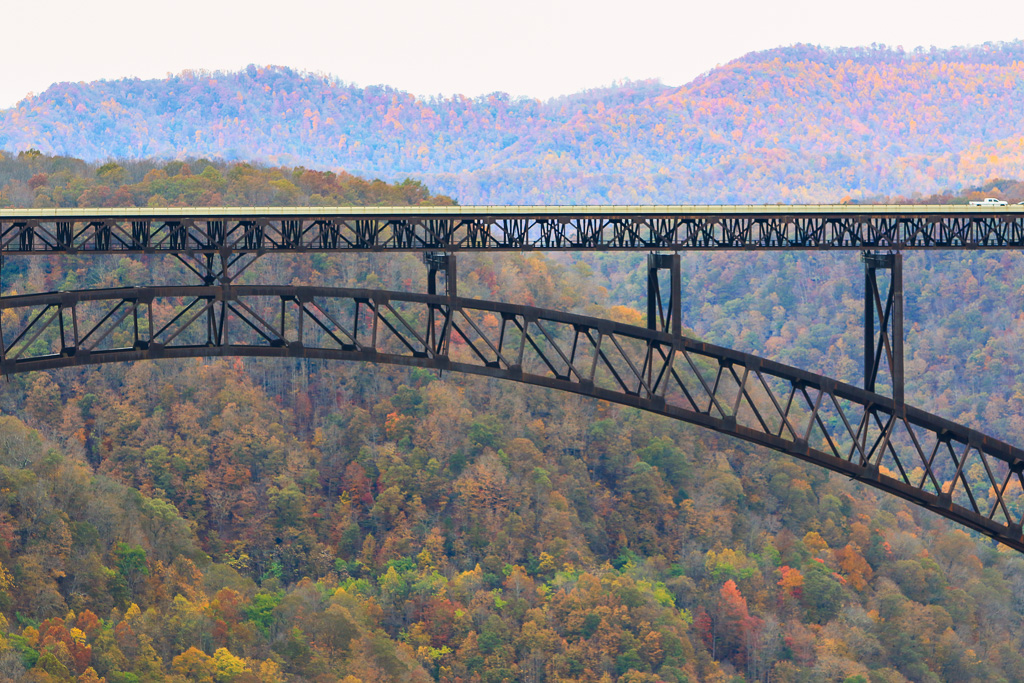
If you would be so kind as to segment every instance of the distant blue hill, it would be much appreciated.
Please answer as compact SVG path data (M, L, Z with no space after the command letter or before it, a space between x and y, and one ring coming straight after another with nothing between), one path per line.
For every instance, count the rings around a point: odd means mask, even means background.
M334 78L277 67L251 67L235 73L186 72L166 79L60 83L0 113L0 150L34 149L84 158L203 157L337 169L392 180L412 176L464 203L640 203L826 201L978 184L993 177L1024 176L1024 141L1019 104L1024 100L1024 42L1019 42L907 53L883 47L830 49L804 45L753 53L711 71L679 89L653 82L631 82L540 102L503 95L422 99L388 87L354 87Z

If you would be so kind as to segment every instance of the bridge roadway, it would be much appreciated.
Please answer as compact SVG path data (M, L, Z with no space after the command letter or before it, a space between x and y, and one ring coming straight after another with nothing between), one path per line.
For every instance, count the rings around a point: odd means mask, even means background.
M199 254L266 253L278 251L333 251L608 250L640 251L727 250L834 250L1007 249L1024 247L1024 206L976 207L957 205L846 205L570 206L416 206L394 207L17 209L0 209L0 254L33 254L90 252Z

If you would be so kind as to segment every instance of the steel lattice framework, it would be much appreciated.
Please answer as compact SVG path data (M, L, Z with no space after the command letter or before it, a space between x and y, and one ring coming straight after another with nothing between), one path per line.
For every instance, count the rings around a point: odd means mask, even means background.
M999 249L1024 247L1024 206L1009 207L824 205L820 206L677 206L644 207L610 206L565 207L487 206L454 207L106 209L93 210L41 209L0 211L0 254L115 252L231 255L304 251L547 250L818 250Z
M904 403L902 251L920 249L1024 249L1024 207L904 206L696 206L261 208L0 210L0 269L8 257L156 254L174 256L196 276L201 285L42 293L0 298L0 370L7 374L106 362L229 355L333 359L420 366L507 379L582 394L662 414L750 441L844 474L939 513L1024 552L1024 451ZM863 252L864 268L864 389L754 356L682 337L680 250L843 250ZM483 250L647 251L647 328L536 308L457 297L456 253ZM238 277L261 256L274 253L422 251L427 270L427 294L294 286L238 286ZM891 398L876 392L876 383L887 376Z
M178 286L65 292L4 297L0 303L4 315L2 371L12 373L118 361L228 355L331 359L418 366L502 378L603 399L672 417L774 449L851 477L941 514L1024 552L1024 451L891 398L788 366L664 331L525 306L465 299L446 294L285 286Z

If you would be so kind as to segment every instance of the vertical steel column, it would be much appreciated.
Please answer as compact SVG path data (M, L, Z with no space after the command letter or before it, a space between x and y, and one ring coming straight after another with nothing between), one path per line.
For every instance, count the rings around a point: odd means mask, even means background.
M864 305L864 336L863 340L864 346L864 388L869 391L874 391L875 377L878 369L875 360L875 335L874 324L876 311L875 307L874 296L877 291L876 271L869 261L870 253L864 252L862 257L865 264Z
M211 305L207 311L207 346L217 346L219 341L216 305ZM215 255L212 253L204 253L203 256L205 263L205 267L202 277L204 285L209 286L213 285L217 280L214 269L214 263ZM222 313L226 302L222 302L221 307Z
M893 382L893 398L898 408L903 409L905 400L904 391L905 382L904 369L904 329L903 325L904 317L904 303L902 269L902 253L895 253L893 260L893 264L891 268L891 286L890 290L894 306L892 335L893 347L893 364L892 368Z
M869 391L874 391L884 356L891 377L893 400L899 408L904 405L904 353L902 257L901 253L878 254L865 252L862 257L865 264L864 335L864 387ZM877 270L889 270L890 279L884 305L877 275Z
M668 332L676 336L681 336L681 289L680 258L679 254L661 254L653 253L648 255L647 302L647 328ZM670 270L669 287L669 299L666 307L659 275L662 270Z
M437 279L439 273L443 273L445 280L445 295L447 299L447 306L430 306L427 332L429 352L437 356L447 356L452 324L453 311L456 306L457 290L457 275L456 258L454 253L434 252L424 252L424 261L428 269L428 294L437 295ZM439 314L442 329L438 333L436 321Z
M445 295L451 298L457 297L457 279L455 254L451 253L429 251L424 253L424 261L428 269L428 294L437 294L437 279L438 273L443 273L445 278Z

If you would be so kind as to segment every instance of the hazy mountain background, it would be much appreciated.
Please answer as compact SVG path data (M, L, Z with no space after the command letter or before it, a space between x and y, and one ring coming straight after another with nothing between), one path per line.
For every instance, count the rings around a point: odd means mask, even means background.
M908 52L884 47L828 49L802 45L748 54L676 89L654 82L631 82L542 102L503 95L423 99L386 87L354 87L334 78L277 67L252 67L237 73L188 72L162 80L129 79L56 85L0 114L0 149L18 151L30 148L97 161L106 159L206 157L332 169L390 180L414 177L463 203L563 203L812 202L963 187L997 177L1024 177L1024 137L1019 106L1024 97L1024 41L967 48Z

